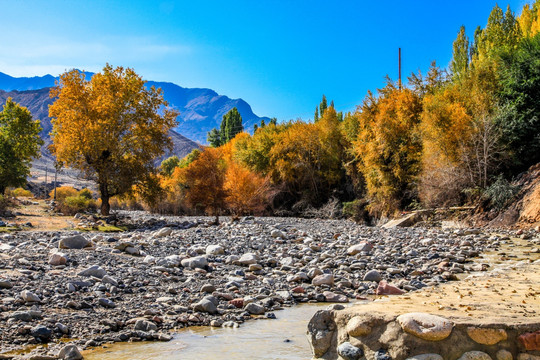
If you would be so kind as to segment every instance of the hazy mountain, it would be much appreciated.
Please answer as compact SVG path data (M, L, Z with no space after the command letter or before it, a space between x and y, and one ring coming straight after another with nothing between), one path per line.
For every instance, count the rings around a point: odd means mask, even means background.
M180 111L179 122L176 132L200 143L206 143L207 132L220 125L223 115L234 107L238 109L242 117L245 130L252 131L254 124L258 123L263 119L268 123L269 118L262 118L254 114L249 104L241 99L231 99L226 96L217 94L214 90L202 88L185 88L172 83L148 81L147 85L163 88L164 96L170 105ZM56 78L50 75L46 75L42 77L27 77L15 78L0 72L0 89L7 91L16 90L22 91L27 90L34 90L54 86ZM41 100L41 105L45 104L47 100ZM33 97L26 93L25 98ZM36 118L41 117L35 113ZM86 75L91 76L91 72Z

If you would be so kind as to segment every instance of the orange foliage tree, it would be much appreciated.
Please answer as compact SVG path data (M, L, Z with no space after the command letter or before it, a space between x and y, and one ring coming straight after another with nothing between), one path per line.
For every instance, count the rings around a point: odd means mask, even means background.
M172 148L172 142L168 134L169 130L175 126L178 112L166 108L161 111L162 107L167 105L160 89L145 88L145 81L131 69L119 67L114 70L110 65L106 65L101 73L94 74L91 80L86 80L84 74L76 70L69 71L61 75L58 86L51 90L51 97L58 97L49 109L49 115L53 118L52 151L59 162L82 171L90 178L97 182L102 202L101 211L102 215L108 215L110 210L109 199L113 196L129 192L134 185L144 188L148 181L155 185L155 171L154 160L163 154L166 148Z

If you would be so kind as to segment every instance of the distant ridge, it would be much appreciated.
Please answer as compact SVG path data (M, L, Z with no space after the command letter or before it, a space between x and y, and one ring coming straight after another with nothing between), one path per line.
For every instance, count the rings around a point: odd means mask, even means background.
M164 97L170 105L180 111L178 119L179 125L174 129L177 133L202 144L206 143L207 132L220 125L223 115L234 107L238 109L243 118L244 130L252 131L253 125L259 123L263 119L268 122L268 117L260 117L253 113L251 106L242 99L232 99L224 95L220 95L213 90L204 88L185 88L169 82L148 81L146 85L159 87L163 89ZM13 77L0 72L0 89L7 92L15 90L20 91L37 90L54 86L57 78L51 75L47 75L39 77ZM33 95L48 96L48 90L43 93L38 92ZM34 114L36 118L41 118L45 112L40 115ZM85 72L88 78L94 73ZM47 100L43 99L40 103L45 104ZM29 98L28 93L24 98Z

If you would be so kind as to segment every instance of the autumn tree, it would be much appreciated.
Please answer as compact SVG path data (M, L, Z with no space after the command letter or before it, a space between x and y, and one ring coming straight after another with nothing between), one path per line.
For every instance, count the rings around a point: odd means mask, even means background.
M8 186L21 186L25 184L27 176L30 174L31 160L40 156L40 146L44 143L39 136L41 129L39 120L33 120L31 114L27 108L21 106L8 98L2 112L0 112L0 195L3 195Z
M465 26L461 26L456 39L453 44L453 56L450 67L452 73L454 77L458 78L464 76L464 75L468 69L469 63L469 40L465 32Z
M172 142L167 132L176 125L177 112L168 108L160 88L145 88L145 82L133 69L120 67L114 68L107 64L101 73L94 74L90 81L86 79L84 73L74 70L62 74L56 87L51 90L51 97L58 97L49 109L49 115L53 119L52 150L58 161L65 165L82 171L88 177L95 180L98 186L102 202L101 211L102 215L108 215L110 210L109 199L113 196L123 194L132 190L134 186L143 189L149 182L153 183L156 170L154 164L155 159L163 154L166 149L172 149Z
M235 215L252 214L261 215L269 204L272 194L270 181L267 177L263 177L245 168L232 161L227 167L225 177L224 188L227 193L225 200L227 208Z
M359 159L359 169L365 179L368 196L372 200L371 208L372 212L379 215L391 215L396 211L404 208L416 195L416 182L420 169L421 145L419 131L420 116L422 108L421 100L414 92L405 88L400 90L390 81L385 88L379 90L379 98L368 96L359 116L360 121L358 138L354 145L354 149Z
M216 217L216 224L219 220L219 216L225 207L225 200L227 196L227 192L224 187L225 179L226 165L222 155L219 149L211 148L206 148L185 170L183 174L184 181L183 185L186 190L185 199L188 205L195 209L203 210L209 215Z

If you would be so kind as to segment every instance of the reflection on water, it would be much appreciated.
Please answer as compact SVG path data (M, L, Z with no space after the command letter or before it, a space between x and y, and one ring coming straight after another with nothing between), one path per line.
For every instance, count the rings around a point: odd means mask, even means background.
M106 349L101 349L84 355L86 360L159 359L167 360L180 359L214 359L218 358L235 359L273 359L308 360L312 357L306 335L307 324L316 311L327 307L329 304L303 304L275 312L277 319L273 320L268 319L252 321L243 324L237 329L225 328L193 327L182 330L169 342L120 343L111 345Z

